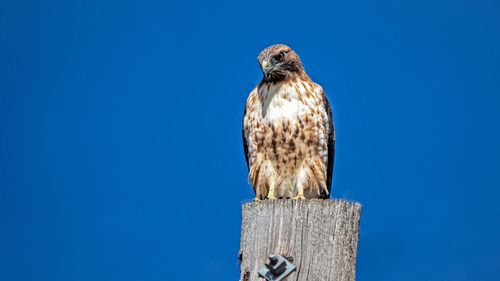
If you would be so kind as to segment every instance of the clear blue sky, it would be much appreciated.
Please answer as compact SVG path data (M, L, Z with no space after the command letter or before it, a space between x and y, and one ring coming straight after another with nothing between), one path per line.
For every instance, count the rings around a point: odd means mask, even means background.
M310 76L324 87L333 106L337 137L333 196L363 203L357 275L359 281L396 280L497 280L500 275L500 162L500 5L498 1L447 0L290 2L286 1L217 2L207 1L7 1L0 1L0 280L44 281L131 280L238 280L239 272L240 205L253 197L241 144L241 119L247 95L262 77L255 58L266 45L285 42L298 52Z

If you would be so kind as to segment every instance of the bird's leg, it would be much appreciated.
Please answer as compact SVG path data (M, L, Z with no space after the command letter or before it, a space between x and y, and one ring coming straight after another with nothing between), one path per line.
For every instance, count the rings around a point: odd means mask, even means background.
M257 197L256 197L251 201L256 202L258 202L262 200Z
M293 199L306 199L304 195L304 188L302 187L299 188L299 194L298 192L297 196L293 197Z
M267 197L267 199L275 200L277 199L274 194L275 194L275 189L274 184L271 184L269 190Z

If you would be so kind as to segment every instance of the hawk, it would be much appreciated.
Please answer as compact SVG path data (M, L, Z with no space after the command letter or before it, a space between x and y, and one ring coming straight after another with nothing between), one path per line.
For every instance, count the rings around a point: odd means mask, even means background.
M321 86L312 81L306 72L297 54L288 46L281 44L277 44L264 49L257 58L262 70L263 78L248 96L243 118L243 127L242 131L244 151L249 172L248 178L255 192L255 200L285 198L301 199L317 198L328 199L330 195L335 149L335 138L331 107L328 99Z

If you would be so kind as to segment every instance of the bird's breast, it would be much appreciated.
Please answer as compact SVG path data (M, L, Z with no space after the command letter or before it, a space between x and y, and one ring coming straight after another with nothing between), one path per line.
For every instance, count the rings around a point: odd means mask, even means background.
M273 123L278 122L284 120L290 120L290 121L294 120L299 119L304 110L301 108L301 104L296 100L290 101L279 97L275 97L273 101L269 106L264 114L264 120L268 123Z
M255 163L264 163L256 160L267 161L277 167L289 170L293 173L301 165L303 160L319 157L325 162L327 149L325 140L326 132L325 110L322 101L322 89L314 84L298 82L294 83L287 82L282 84L260 85L250 97L248 102L246 115L244 119L244 132L249 145L250 164Z
M285 82L278 84L274 84L262 87L260 94L262 105L262 115L263 121L269 124L278 122L298 120L310 111L310 106L313 101L312 98L308 94L306 86L299 82Z

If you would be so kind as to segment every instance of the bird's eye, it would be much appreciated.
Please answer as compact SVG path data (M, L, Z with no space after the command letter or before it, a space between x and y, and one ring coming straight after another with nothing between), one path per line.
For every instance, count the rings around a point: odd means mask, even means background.
M278 62L282 62L284 59L284 54L281 52L275 56L274 55L274 59Z

